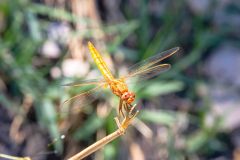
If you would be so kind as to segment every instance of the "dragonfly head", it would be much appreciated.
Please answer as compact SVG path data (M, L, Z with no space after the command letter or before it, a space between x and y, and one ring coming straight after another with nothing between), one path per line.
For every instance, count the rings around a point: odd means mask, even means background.
M129 104L131 104L135 99L135 94L132 92L128 91L124 93L121 98L123 98L121 99Z

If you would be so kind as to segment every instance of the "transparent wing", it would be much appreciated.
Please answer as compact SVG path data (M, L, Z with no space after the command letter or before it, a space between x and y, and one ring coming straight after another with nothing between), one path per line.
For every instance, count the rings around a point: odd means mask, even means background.
M156 76L170 69L171 67L171 65L169 64L158 64L160 65L153 66L148 68L144 70L139 70L138 72L134 72L133 74L127 76L126 79L127 82L130 82L132 78L137 78L138 80L139 81L146 80Z
M100 89L101 89L101 86L97 86L87 91L85 91L74 96L64 101L63 104L65 104L71 102L73 100L78 100L76 101L80 102L84 100L94 94L94 92L95 92ZM79 105L83 103L78 103Z
M101 96L99 94L101 90L102 89L108 84L103 82L105 81L99 81L93 82L95 81L90 82L90 81L87 83L82 83L76 82L67 84L64 86L77 86L70 89L74 91L72 94L73 96L66 100L62 103L61 108L65 106L67 103L71 103L74 108L74 112L76 109L78 110L82 109L81 108L90 104ZM83 81L81 82L85 82L87 81Z
M171 49L160 53L147 59L136 64L129 68L130 73L126 76L123 76L123 78L127 80L128 79L132 77L136 77L141 80L142 79L147 79L157 75L171 68L171 65L169 64L159 64L161 61L165 59L178 52L180 48L178 47L176 47Z
M70 83L64 84L61 86L69 86L69 87L73 86L78 87L82 86L95 85L101 85L107 82L103 79L91 79L89 80L83 80L77 81Z

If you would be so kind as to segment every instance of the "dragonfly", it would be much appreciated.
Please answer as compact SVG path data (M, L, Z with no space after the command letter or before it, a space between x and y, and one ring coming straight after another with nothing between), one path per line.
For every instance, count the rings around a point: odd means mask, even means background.
M180 50L179 46L166 51L160 53L138 63L129 68L129 74L119 77L121 78L115 78L111 72L105 61L103 59L101 55L92 43L89 40L88 47L90 51L92 57L94 61L101 73L103 77L102 79L88 80L80 82L75 82L67 84L64 86L80 87L92 85L95 85L95 87L88 90L80 93L74 96L63 102L63 104L67 103L75 99L83 100L83 97L90 96L94 92L102 88L109 87L113 94L119 97L118 114L124 116L124 112L128 112L133 108L133 104L132 104L135 100L136 96L134 92L129 90L127 83L128 80L132 78L137 78L139 81L148 79L158 75L159 74L168 70L171 68L171 64L161 64L160 62L178 52Z

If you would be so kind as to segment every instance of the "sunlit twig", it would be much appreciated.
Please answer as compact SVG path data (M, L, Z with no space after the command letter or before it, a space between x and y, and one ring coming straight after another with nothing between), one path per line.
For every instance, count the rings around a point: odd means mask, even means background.
M17 157L4 154L0 154L0 157L13 160L31 160L31 158L29 157Z
M98 141L85 149L77 154L68 159L69 160L79 160L84 158L89 155L98 150L104 146L118 137L124 134L126 130L131 123L132 121L138 113L138 109L132 116L132 109L124 119L122 123L120 124L119 120L116 116L115 119L115 120L118 126L118 129L114 132ZM131 108L133 109L136 107L134 106Z

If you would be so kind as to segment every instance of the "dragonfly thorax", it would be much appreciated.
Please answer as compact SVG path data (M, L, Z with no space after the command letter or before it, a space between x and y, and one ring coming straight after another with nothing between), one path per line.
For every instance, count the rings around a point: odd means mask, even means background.
M127 92L128 90L128 88L125 82L121 80L114 80L110 83L110 87L113 93L118 96L121 97L123 93Z
M110 87L113 93L119 97L124 101L128 103L129 104L131 104L135 99L135 95L134 93L129 91L128 88L128 87L124 80L122 79L117 79L119 80L115 80L111 82Z

